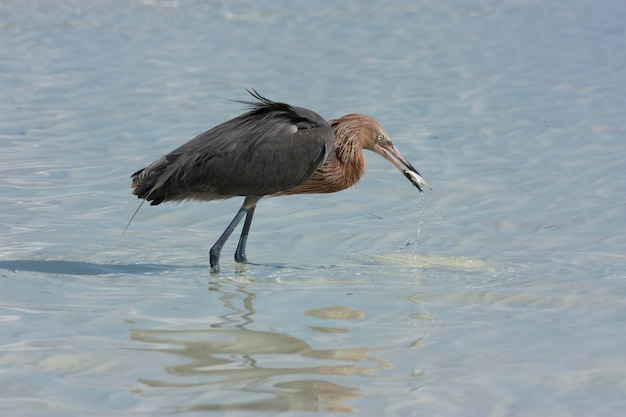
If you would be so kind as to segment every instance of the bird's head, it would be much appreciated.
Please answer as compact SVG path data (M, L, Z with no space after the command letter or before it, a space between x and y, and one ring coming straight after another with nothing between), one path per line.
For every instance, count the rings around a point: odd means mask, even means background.
M331 120L331 125L336 128L345 129L345 134L357 137L363 149L367 149L380 155L389 161L399 170L422 192L426 187L430 188L419 173L404 156L400 153L391 140L389 136L379 124L372 118L362 114L350 114L337 119L341 123L335 124ZM336 132L336 134L340 134L344 132Z

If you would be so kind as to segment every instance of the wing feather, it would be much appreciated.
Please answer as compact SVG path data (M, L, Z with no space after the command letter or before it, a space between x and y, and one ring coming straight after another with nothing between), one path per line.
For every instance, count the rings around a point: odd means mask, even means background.
M154 205L163 201L193 198L208 200L242 195L269 195L302 183L325 161L332 147L334 136L332 128L321 116L310 110L268 100L254 92L253 96L260 101L249 104L254 108L197 136L173 151L132 175L132 186L134 194L149 201Z

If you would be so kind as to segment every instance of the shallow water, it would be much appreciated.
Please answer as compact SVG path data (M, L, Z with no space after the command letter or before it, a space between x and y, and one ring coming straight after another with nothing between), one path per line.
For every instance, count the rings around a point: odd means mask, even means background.
M286 410L291 414L557 416L620 416L626 406L626 268L625 205L626 6L621 1L399 2L254 2L145 1L4 2L0 4L0 89L2 93L0 125L0 414L15 416L86 416L179 414L272 415ZM236 238L223 249L220 275L208 273L208 250L242 201L144 206L124 236L120 234L139 202L129 192L129 175L199 133L241 112L241 106L227 99L246 99L244 87L253 87L273 99L309 107L330 118L357 111L376 117L433 189L422 196L390 163L367 154L367 174L355 188L333 195L265 199L259 204L248 245L249 266L232 261Z

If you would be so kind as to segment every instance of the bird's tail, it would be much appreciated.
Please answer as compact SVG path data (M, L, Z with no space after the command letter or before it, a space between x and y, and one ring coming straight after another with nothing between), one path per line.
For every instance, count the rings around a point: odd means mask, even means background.
M131 186L133 194L142 199L149 201L151 205L157 205L164 201L166 194L163 190L163 186L167 179L166 169L170 162L164 156L148 166L134 173L131 177L132 181Z
M163 191L163 187L166 177L165 171L170 161L164 157L131 175L132 184L131 182L132 193L142 200L122 232L122 236L130 225L136 216L139 210L146 201L150 201L150 205L157 205L164 201L166 195Z

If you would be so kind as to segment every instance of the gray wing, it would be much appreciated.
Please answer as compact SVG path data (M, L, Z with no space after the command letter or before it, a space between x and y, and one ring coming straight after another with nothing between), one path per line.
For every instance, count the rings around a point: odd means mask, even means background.
M251 104L255 107L252 111L230 120L194 138L132 176L134 192L139 198L144 198L155 205L163 201L192 198L205 199L226 198L234 196L256 195L260 196L273 194L304 182L326 159L333 145L334 135L332 128L321 116L310 110L273 102L258 96L262 101Z

